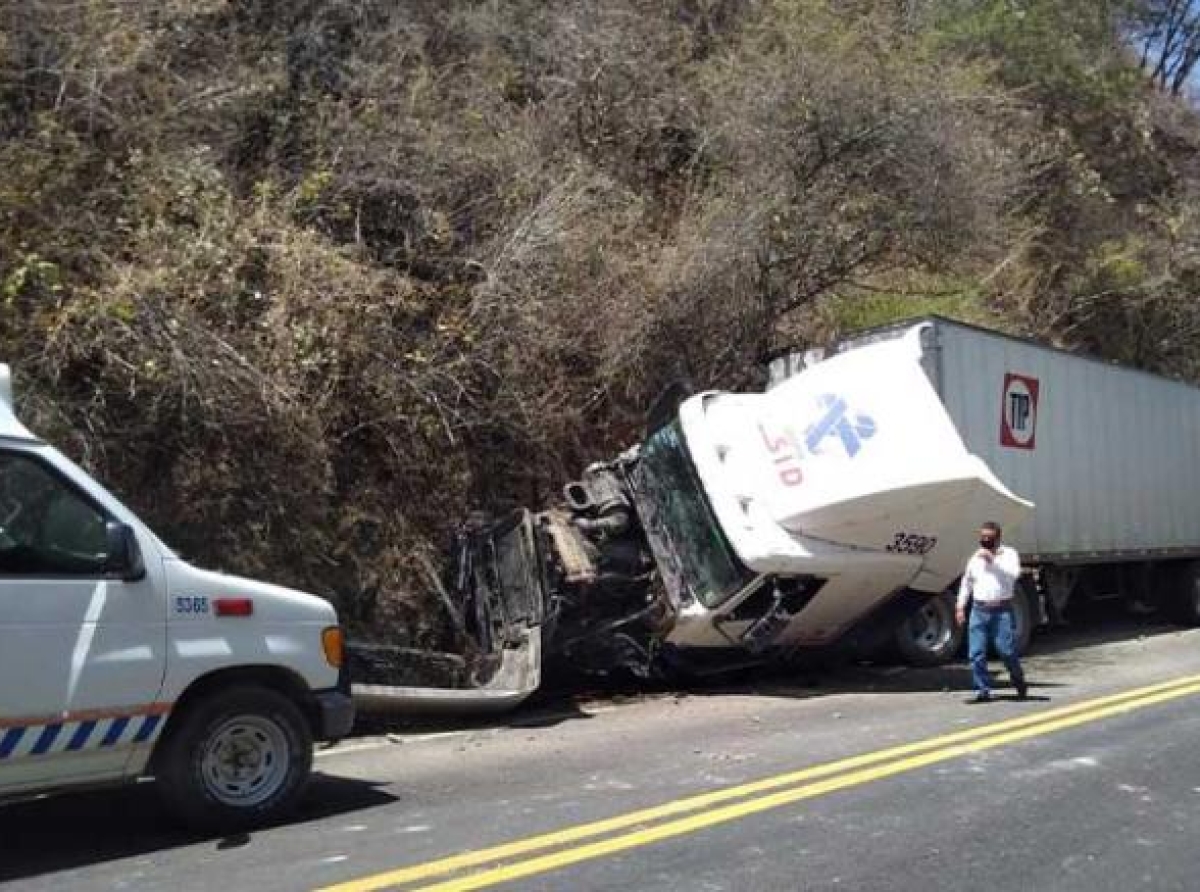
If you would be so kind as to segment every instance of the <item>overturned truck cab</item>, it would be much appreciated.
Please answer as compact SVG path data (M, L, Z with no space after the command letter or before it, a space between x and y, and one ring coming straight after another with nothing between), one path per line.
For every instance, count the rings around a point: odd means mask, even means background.
M537 632L542 660L561 659L577 671L625 670L646 675L710 671L792 657L807 649L828 648L873 625L892 628L921 604L939 596L957 576L984 519L1015 527L1034 508L1008 490L981 459L969 453L923 367L920 329L907 336L841 353L762 393L705 392L692 396L642 443L612 461L593 465L564 489L562 503L544 512L520 512L496 524L470 524L460 536L451 599L471 616L475 633L498 667L507 644Z

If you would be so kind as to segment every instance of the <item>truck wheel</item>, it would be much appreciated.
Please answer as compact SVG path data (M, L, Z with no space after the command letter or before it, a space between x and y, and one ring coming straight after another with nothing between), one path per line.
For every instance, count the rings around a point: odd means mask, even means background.
M1034 611L1036 594L1031 583L1023 578L1017 585L1013 600L1014 644L1018 656L1023 655L1027 652L1032 636L1033 629L1036 623L1036 615Z
M906 663L915 666L936 666L945 664L955 657L962 645L965 629L955 619L955 594L950 589L925 600L921 607L897 628L894 639L895 646Z
M1179 623L1190 626L1200 625L1200 561L1190 561L1179 566L1170 576L1169 610L1173 618Z
M294 702L274 690L256 686L219 690L191 706L174 729L170 729L155 760L158 785L169 807L187 824L200 830L222 832L249 828L279 817L295 804L308 780L312 764L312 734L308 722Z

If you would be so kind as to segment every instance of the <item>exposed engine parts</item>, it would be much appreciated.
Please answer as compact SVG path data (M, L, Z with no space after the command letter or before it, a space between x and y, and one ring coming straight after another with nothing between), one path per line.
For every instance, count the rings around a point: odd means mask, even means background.
M559 608L553 638L547 641L547 651L570 660L574 667L595 672L624 667L642 675L648 673L653 654L652 635L664 620L664 598L628 491L628 466L623 463L591 465L578 480L564 486L565 507L540 515L540 526L552 546L545 555L558 572L560 581L555 593ZM587 558L588 572L583 572L581 557Z
M618 474L610 465L594 464L585 470L582 480L571 482L565 486L563 492L575 526L595 543L617 537L629 531L633 517L633 508Z

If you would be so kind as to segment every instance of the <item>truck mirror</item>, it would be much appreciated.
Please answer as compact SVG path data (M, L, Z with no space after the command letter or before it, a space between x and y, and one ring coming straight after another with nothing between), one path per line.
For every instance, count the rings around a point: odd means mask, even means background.
M145 577L145 568L136 536L132 528L127 524L115 521L109 521L106 526L107 546L106 573L126 581L136 581Z

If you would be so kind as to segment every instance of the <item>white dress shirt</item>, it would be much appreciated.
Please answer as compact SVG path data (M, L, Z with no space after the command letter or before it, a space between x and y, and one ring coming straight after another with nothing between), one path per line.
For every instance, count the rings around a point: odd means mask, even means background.
M989 562L976 553L969 561L960 584L957 600L957 607L965 609L969 598L973 598L975 603L981 605L991 605L1011 600L1020 571L1020 560L1017 550L1001 544Z

